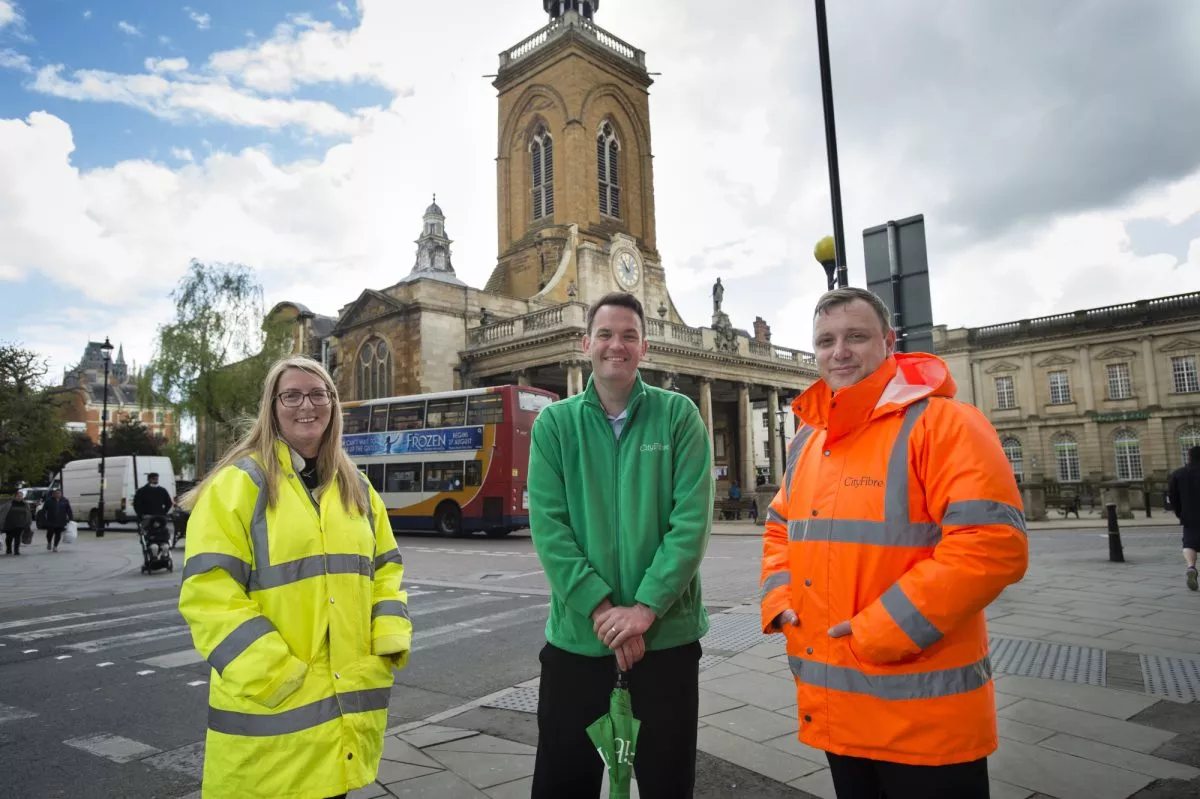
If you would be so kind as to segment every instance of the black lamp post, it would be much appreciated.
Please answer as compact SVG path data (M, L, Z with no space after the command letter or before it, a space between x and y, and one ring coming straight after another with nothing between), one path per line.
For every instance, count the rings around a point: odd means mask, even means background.
M101 419L101 447L99 509L96 530L96 537L104 537L105 511L105 503L104 496L106 480L105 468L106 464L107 432L106 434L107 420L108 383L110 354L113 348L108 337L100 348L103 354L104 368L103 393L103 407Z
M840 186L829 49L825 4L825 0L814 0L816 17L819 63L821 81L831 199L833 229L832 256L834 274L829 277L829 289L848 286L847 268Z
M777 477L778 483L782 486L785 479L786 466L787 460L787 439L785 427L785 422L788 410L782 409L777 410L778 422L778 430L780 441L780 466L781 472Z

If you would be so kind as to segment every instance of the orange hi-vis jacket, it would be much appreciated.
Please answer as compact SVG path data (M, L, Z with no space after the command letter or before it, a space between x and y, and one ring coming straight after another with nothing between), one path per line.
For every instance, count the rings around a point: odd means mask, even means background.
M973 761L991 754L997 748L997 726L984 610L1006 586L1022 579L1029 559L1020 492L993 427L975 408L952 399L956 387L944 363L935 356L915 353L892 356L868 379L835 393L821 380L797 398L792 407L803 423L789 449L785 479L767 514L762 570L762 622L765 633L778 632L773 620L789 607L798 614L800 626L785 625L788 658L796 683L801 742L835 754L917 765L941 765ZM829 629L850 620L852 635L832 638Z

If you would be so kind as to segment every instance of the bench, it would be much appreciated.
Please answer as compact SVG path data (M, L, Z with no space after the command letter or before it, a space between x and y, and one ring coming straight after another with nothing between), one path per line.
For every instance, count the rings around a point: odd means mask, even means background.
M751 514L752 518L757 518L757 506L754 498L730 499L716 499L714 508L716 516L720 519L727 520L731 519L740 520L743 512Z

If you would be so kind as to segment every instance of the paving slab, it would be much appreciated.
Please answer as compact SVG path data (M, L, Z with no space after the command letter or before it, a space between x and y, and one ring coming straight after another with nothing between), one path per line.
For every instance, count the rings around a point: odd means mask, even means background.
M430 724L419 727L400 734L399 738L419 748L423 748L445 742L478 735L477 731L461 729Z
M779 677L761 673L742 670L739 673L706 682L705 689L770 710L775 710L796 705L796 687L794 681L786 680Z
M377 799L380 797L391 797L391 794L383 787L377 783L373 783L348 793L347 799Z
M822 750L810 746L800 741L795 731L793 733L763 742L768 746L778 749L788 754L808 760L820 767L824 768L828 767L828 761L826 753Z
M1041 742L1042 747L1161 779L1191 780L1200 777L1200 770L1187 765L1086 739L1059 733Z
M531 754L498 754L471 752L440 751L434 751L434 756L450 770L477 788L484 789L532 775L534 770L535 756Z
M785 642L781 641L777 643L772 642L757 644L743 652L746 654L761 658L768 659L782 656L786 658L786 647Z
M707 727L698 731L698 749L712 755L777 781L786 783L822 768L811 761L789 755L779 750L712 727Z
M1176 736L1172 733L1096 714L1070 709L1033 699L1026 699L999 711L1000 716L1035 726L1062 732L1148 754Z
M1121 651L1133 645L1127 643L1110 639L1060 632L1046 632L1039 638L1042 640L1110 651Z
M1055 731L1044 728L1026 724L1006 718L1002 717L997 719L999 737L1024 743L1035 744L1055 735Z
M384 749L381 757L385 760L433 768L442 768L439 763L408 742L395 736L387 736L384 741Z
M485 734L481 734L470 738L460 739L428 747L423 751L436 757L438 752L471 752L493 754L503 754L532 755L536 754L536 747L515 741L508 740Z
M821 799L838 799L834 786L830 770L826 768L787 783L791 787L797 788Z
M1200 640L1190 639L1180 635L1167 633L1154 633L1138 630L1123 628L1115 631L1105 637L1115 640L1190 653L1192 658L1199 659L1196 655L1200 655Z
M533 778L530 776L511 782L496 786L487 790L486 793L490 799L528 799L531 795Z
M430 767L386 760L381 760L377 777L377 782L383 785L388 786L443 771L444 767L440 764Z
M699 682L703 683L729 676L741 674L744 670L726 661L723 661L701 672L699 676Z
M704 717L707 724L756 742L762 742L790 733L796 733L798 722L795 718L789 719L779 714L748 705Z
M700 688L699 693L699 717L701 718L743 706L744 702Z
M1124 720L1133 716L1157 702L1157 698L1102 687L1013 675L1007 675L1003 681L1003 691L1008 694L1039 700L1061 706Z
M744 669L748 669L763 673L770 674L780 671L780 664L776 661L752 655L746 652L744 652L729 658L726 662Z
M1004 693L997 687L995 694L995 702L997 710L1001 709L1007 706L1020 701L1025 697L1016 696Z
M1151 777L1035 746L1009 740L1002 740L1000 747L989 759L989 773L1003 774L1005 782L1058 799L1126 799L1152 782Z
M442 772L391 785L388 789L397 799L429 799L433 797L440 799L489 799L487 795L460 777L450 772Z
M990 786L990 799L1027 799L1035 793L1031 790L993 779L989 780Z
M1010 625L1028 628L1102 637L1119 630L1119 625L1100 625L1089 623L1073 621L1068 618L1049 618L1037 617L1025 614L1015 614L1006 618L1006 622Z

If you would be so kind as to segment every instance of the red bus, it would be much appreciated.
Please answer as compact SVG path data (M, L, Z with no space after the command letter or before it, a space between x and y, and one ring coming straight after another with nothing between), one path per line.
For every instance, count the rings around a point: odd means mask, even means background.
M526 485L531 429L538 412L558 398L557 394L527 386L504 385L492 387L368 400L343 403L343 446L360 470L364 472L386 504L394 531L434 531L456 537L480 531L497 538L528 525L528 496Z

